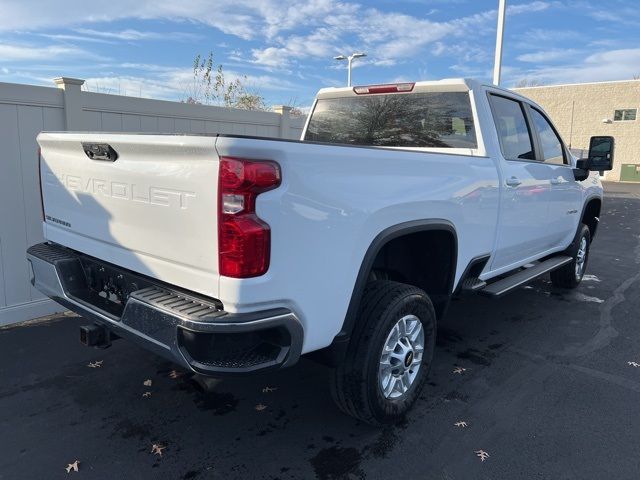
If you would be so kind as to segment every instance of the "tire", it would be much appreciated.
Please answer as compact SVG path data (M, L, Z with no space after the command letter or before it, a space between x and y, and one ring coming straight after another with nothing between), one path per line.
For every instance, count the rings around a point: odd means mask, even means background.
M332 395L339 408L345 413L367 423L374 425L394 423L401 419L418 397L428 375L434 354L436 331L436 317L432 303L425 292L415 287L388 280L375 280L367 285L362 299L358 318L343 363L334 370L331 385ZM422 330L422 344L421 346L418 325ZM389 345L397 345L395 350L389 351ZM387 387L387 394L383 389L383 382ZM383 357L384 346L388 347ZM405 336L401 335L404 327ZM383 360L384 368L380 367Z
M573 261L560 268L555 270L550 273L552 284L557 287L569 289L574 289L580 284L585 273L589 254L590 242L590 233L589 229L585 224L581 224L575 239L567 253L573 257Z

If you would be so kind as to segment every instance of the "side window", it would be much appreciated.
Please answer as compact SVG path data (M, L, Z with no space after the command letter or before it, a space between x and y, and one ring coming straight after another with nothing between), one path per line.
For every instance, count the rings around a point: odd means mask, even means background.
M543 161L546 163L559 164L561 165L566 163L565 158L564 151L561 140L545 116L535 108L530 109L535 129L537 130L540 140L542 148Z
M503 154L506 159L516 159L535 160L535 156L532 142L532 138L527 124L522 106L520 102L496 95L491 94L489 98L491 104L494 119Z

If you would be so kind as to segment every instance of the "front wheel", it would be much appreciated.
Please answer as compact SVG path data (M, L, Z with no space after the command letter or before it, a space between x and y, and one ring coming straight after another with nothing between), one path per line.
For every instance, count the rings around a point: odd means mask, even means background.
M578 232L572 245L570 254L572 255L573 261L550 273L551 280L554 286L562 288L567 288L572 289L577 287L581 282L585 272L589 255L590 239L590 233L589 229L586 225L582 224Z
M432 303L425 292L415 287L387 280L376 280L368 284L363 295L359 316L344 362L333 371L332 394L338 406L343 412L373 425L396 422L406 413L418 397L429 372L435 348L436 318Z

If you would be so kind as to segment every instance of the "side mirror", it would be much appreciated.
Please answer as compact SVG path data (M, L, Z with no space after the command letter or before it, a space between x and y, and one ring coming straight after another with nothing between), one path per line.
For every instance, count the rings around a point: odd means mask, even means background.
M611 136L595 136L590 138L590 144L588 156L585 163L581 163L584 159L579 160L577 164L577 168L582 168L591 171L607 171L612 170L613 166L614 144L614 138Z
M589 176L589 170L588 170L582 166L587 160L588 159L581 159L577 161L577 168L574 168L573 171L574 177L576 181L581 181L586 180Z

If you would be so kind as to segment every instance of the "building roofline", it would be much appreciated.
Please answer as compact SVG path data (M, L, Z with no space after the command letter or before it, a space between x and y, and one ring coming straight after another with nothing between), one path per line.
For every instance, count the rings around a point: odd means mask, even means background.
M570 86L595 85L625 83L640 82L640 79L630 79L628 80L622 80L604 81L592 82L572 83L549 85L541 85L521 87L514 87L509 90L522 90L526 89L547 88Z

